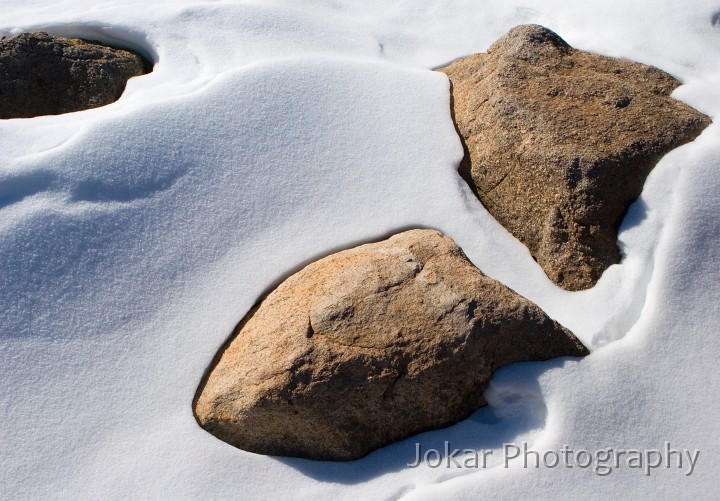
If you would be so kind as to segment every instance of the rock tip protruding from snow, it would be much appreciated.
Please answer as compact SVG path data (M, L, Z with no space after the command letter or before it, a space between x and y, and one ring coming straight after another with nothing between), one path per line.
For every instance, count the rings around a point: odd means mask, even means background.
M47 115L55 115L104 106L118 100L124 91L128 79L148 73L152 70L151 63L139 54L126 49L113 48L97 42L73 38L55 37L43 32L30 32L0 41L0 119L25 118Z

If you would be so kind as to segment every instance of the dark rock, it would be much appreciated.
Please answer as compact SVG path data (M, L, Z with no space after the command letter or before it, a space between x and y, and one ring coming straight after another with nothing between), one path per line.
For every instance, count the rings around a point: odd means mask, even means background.
M412 230L378 243L364 245L331 255L311 264L283 282L244 318L230 342L221 351L195 396L194 413L200 425L215 436L239 448L258 453L326 460L353 460L377 448L419 432L453 424L485 404L483 393L495 369L513 362L587 355L587 349L571 334L533 304L476 269L452 240L433 230Z
M681 82L656 68L628 61L599 56L573 49L555 33L538 25L517 26L490 47L487 53L470 56L441 69L451 79L454 121L467 149L461 172L491 214L529 248L532 255L555 284L572 291L592 287L607 267L620 261L620 254L616 241L618 227L629 205L638 197L648 173L667 152L694 139L711 122L706 116L668 96Z
M119 99L129 78L149 72L151 67L141 56L127 50L111 48L99 43L72 38L53 37L43 32L24 34L0 41L0 119L25 118L46 115L54 115L103 106Z

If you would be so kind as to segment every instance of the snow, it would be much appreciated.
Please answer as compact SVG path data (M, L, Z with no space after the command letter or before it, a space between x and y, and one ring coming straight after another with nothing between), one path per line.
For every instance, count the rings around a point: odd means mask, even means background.
M32 30L98 39L139 50L156 63L153 73L131 80L123 97L110 106L58 116L0 121L0 497L8 499L53 498L433 499L606 498L611 496L703 498L718 487L718 354L720 213L720 129L713 123L697 140L668 154L656 167L621 227L622 264L611 267L592 290L570 293L553 286L522 245L489 215L455 172L463 152L450 118L447 78L431 69L484 49L514 25L533 21L550 27L577 48L656 65L685 82L673 95L714 118L720 110L720 32L716 2L524 1L253 1L63 1L1 0L0 37ZM196 426L190 401L211 358L252 304L289 274L321 256L412 227L434 227L453 237L479 268L535 302L594 349L589 358L513 365L498 372L486 397L492 405L453 427L409 438L352 463L329 463L255 455L230 447ZM692 476L679 469L640 470L621 467L604 477L582 468L527 468L498 461L503 443L527 443L536 449L660 448L666 440L679 448L702 451ZM485 469L410 467L417 447L442 449L445 440L454 447L496 451Z

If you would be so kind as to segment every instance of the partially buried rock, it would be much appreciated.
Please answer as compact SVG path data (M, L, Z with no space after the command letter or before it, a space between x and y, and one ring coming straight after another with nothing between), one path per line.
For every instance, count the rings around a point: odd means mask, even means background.
M362 457L374 449L422 431L451 425L485 404L483 393L495 369L513 362L550 359L554 357L587 355L587 349L570 333L533 304L475 268L451 239L433 230L411 230L378 243L367 244L329 256L311 264L284 281L245 317L199 388L193 408L199 424L215 436L239 448L258 453L324 460L350 460Z
M573 49L553 31L534 25L516 27L490 47L487 53L463 58L440 70L451 79L454 121L466 147L466 157L460 170L490 213L525 245L553 282L568 290L579 290L593 286L607 267L620 261L620 254L616 241L618 227L629 205L640 193L646 177L661 157L671 150L694 139L710 122L708 118L668 95L681 83L656 68L628 61L599 56Z
M151 66L139 55L127 50L112 48L99 43L72 38L54 37L42 32L24 34L0 41L0 119L25 118L46 115L54 115L103 106L119 99L129 78L147 73Z

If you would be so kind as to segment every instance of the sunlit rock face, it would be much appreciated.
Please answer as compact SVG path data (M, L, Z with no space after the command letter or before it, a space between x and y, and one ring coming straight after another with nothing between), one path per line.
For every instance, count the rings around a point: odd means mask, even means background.
M467 150L461 172L489 212L526 246L551 280L568 291L592 288L607 267L620 261L616 232L628 207L639 195L647 175L665 153L696 138L711 122L706 116L668 96L681 82L656 68L628 61L600 56L573 49L555 33L536 24L516 27L492 45L486 53L463 58L440 70L447 75L452 84L453 116Z
M453 424L485 404L483 393L494 370L508 363L588 354L587 350L570 332L548 317L540 308L476 269L453 240L434 230L411 230L382 241L336 253L311 264L284 281L247 315L228 344L221 350L197 394L194 409L199 424L215 436L239 448L258 453L328 460L349 460L359 458L377 448L419 432Z

